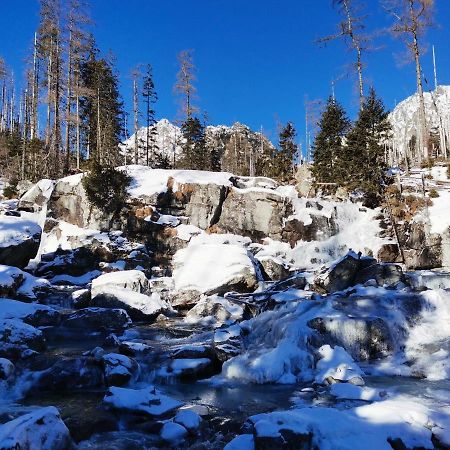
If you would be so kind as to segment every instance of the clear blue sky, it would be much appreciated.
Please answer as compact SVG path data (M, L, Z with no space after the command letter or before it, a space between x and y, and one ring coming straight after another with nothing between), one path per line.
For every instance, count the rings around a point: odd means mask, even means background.
M181 50L190 48L195 49L194 57L198 70L199 107L208 112L212 124L231 124L237 120L259 130L261 125L272 139L276 141L276 121L292 120L299 131L299 139L303 138L305 117L304 100L306 95L311 99L325 99L330 93L331 80L341 78L336 83L336 95L353 118L357 109L357 96L353 77L346 76L346 65L352 62L353 54L349 53L341 42L330 43L325 49L313 43L317 37L335 32L337 13L331 6L330 0L92 0L91 14L95 23L94 32L100 49L106 54L110 49L116 56L122 94L129 111L131 87L130 70L136 64L149 62L153 65L159 100L156 107L158 118L175 119L177 106L172 93L177 67L176 55ZM377 50L366 57L366 78L376 89L389 109L415 91L414 65L398 66L397 57L404 49L400 43L386 35L376 41ZM0 0L0 53L14 70L17 77L23 77L23 59L30 53L33 34L38 22L38 0ZM448 49L450 33L446 27L450 22L450 1L437 0L437 26L427 35L426 42L436 44L440 84L450 84L450 53ZM369 30L386 27L392 22L380 8L378 0L366 0L369 15L367 22ZM423 59L425 73L432 84L431 50Z

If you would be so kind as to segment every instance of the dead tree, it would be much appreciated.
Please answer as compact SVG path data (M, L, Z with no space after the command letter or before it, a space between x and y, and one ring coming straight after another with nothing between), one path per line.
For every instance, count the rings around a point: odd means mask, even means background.
M197 79L196 76L196 68L193 62L193 50L183 50L178 54L177 58L180 66L175 85L174 86L174 93L180 97L180 102L181 106L180 109L181 116L185 118L186 120L191 118L194 114L199 112L198 107L194 105L193 101L197 98L197 90L194 84Z

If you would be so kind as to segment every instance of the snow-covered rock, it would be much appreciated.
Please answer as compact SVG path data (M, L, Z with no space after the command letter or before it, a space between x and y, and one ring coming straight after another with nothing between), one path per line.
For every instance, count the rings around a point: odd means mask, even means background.
M23 268L28 264L30 260L36 256L39 247L42 229L36 222L20 217L1 215L0 218L0 264Z
M32 303L27 303L19 301L2 298L0 298L0 320L11 319L19 319L31 325L39 327L40 326L48 326L57 325L60 320L60 316L59 312L49 306Z
M329 345L325 345L318 349L319 360L316 366L317 374L314 380L318 383L322 383L326 382L330 384L337 382L349 382L353 384L360 384L362 381L363 372L350 355L341 347L337 346L333 348Z
M124 355L115 353L108 353L101 358L104 366L104 370L106 383L110 386L121 386L126 384L137 377L140 369L138 363L132 359Z
M65 450L72 447L72 442L69 431L61 418L58 409L53 406L42 408L17 418L0 426L0 448L5 449L10 449L45 450Z
M148 279L142 271L134 270L125 270L122 271L106 273L98 277L92 281L91 292L92 298L104 291L105 287L118 287L145 294L150 292L150 287Z
M174 418L174 422L178 423L184 427L189 431L194 431L199 428L200 424L202 420L200 416L196 412L189 410L182 410L178 412Z
M187 313L185 319L186 323L200 323L204 325L211 324L209 325L219 326L226 323L229 324L236 321L242 320L244 316L244 308L240 305L231 302L224 298L214 295L215 296L202 297L198 303L191 309Z
M188 433L185 427L178 423L174 422L166 422L163 426L160 433L162 438L173 445L180 442Z
M50 286L49 281L43 278L37 278L15 267L0 265L0 295L9 297L18 295L20 297L24 297L28 299L36 299L39 293L43 291Z
M173 274L176 291L194 291L200 294L223 294L230 291L237 291L246 292L253 291L257 285L255 269L247 250L241 246L229 244L201 243L196 244L194 239L186 249L179 250L174 257L174 269Z
M182 403L167 396L160 393L153 385L146 388L137 390L117 387L110 387L104 399L105 403L112 408L128 412L145 413L151 416L156 417L163 416L182 406Z
M230 441L224 448L224 450L254 450L255 448L254 437L252 434L243 434L237 436Z
M7 380L12 377L15 371L15 367L13 363L7 359L5 358L0 358L0 380Z

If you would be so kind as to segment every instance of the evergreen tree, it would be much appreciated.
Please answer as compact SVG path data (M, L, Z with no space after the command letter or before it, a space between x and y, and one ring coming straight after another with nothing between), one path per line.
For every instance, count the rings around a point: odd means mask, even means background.
M87 93L81 100L81 117L84 129L86 152L89 158L97 160L101 166L114 166L121 163L118 146L121 141L123 132L123 107L118 88L118 80L113 68L112 62L102 58L98 58L97 50L91 45L90 55L87 61L82 65L81 70L82 81Z
M182 124L181 128L184 139L183 148L183 154L180 163L181 168L187 169L208 170L210 167L210 160L208 152L206 148L205 127L197 117L190 117Z
M340 172L342 179L342 184L349 189L363 189L368 196L376 202L379 199L386 181L385 171L386 167L384 147L382 143L384 137L388 134L390 127L388 120L388 114L381 99L377 98L375 91L373 87L364 102L363 107L356 122L347 137L347 141L340 159Z
M156 142L157 132L155 125L156 124L154 104L157 100L157 96L153 79L152 66L148 63L143 80L143 88L142 95L144 99L145 106L146 128L146 139L145 143L146 155L146 164L149 165L150 159L150 154L154 157L151 159L155 161L155 166L160 167L169 164L165 157L157 158L156 155L158 151L158 147Z
M296 134L297 134L292 122L288 122L284 127L282 127L279 133L279 149L274 151L272 166L273 177L281 181L286 182L292 178L293 172L293 167L294 159L298 151L298 147L295 141Z
M342 106L331 97L327 100L327 104L319 122L319 130L315 138L313 146L313 151L314 161L312 171L314 178L317 183L340 183L342 177L340 173L342 165L338 163L342 157L343 147L343 140L350 127L350 122Z

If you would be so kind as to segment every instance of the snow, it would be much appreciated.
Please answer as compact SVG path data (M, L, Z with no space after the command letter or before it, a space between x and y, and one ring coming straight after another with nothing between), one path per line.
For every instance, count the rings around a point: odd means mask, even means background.
M426 377L431 380L436 380L449 379L450 373L450 290L436 289L424 291L421 295L424 300L424 307L420 318L414 326L410 328L405 347L405 354L407 358L414 362L412 367L413 372Z
M161 430L161 436L164 440L174 444L181 441L187 434L187 430L181 425L177 423L173 422L166 422L163 426Z
M316 366L318 372L315 379L316 383L324 383L329 378L340 381L349 381L355 378L361 378L364 373L354 361L352 357L346 352L344 348L337 346L333 348L329 345L324 345L318 349L318 353L321 357Z
M148 291L148 281L144 273L138 270L126 270L124 271L119 271L106 273L101 275L92 281L92 297L100 293L104 293L106 288L124 288L129 290L133 290L140 293Z
M181 224L176 227L177 233L177 237L185 241L190 241L192 237L202 233L204 231L199 228L193 225L192 225Z
M143 412L152 416L161 416L183 405L182 403L165 395L160 393L157 389L152 386L150 386L140 390L116 387L110 387L108 392L104 398L104 402L108 405L114 408L131 412Z
M252 261L248 255L247 250L237 245L215 244L196 244L197 241L192 240L187 248L177 251L173 259L174 267L173 276L176 290L194 290L202 293L206 293L229 283L234 280L239 280L245 277L255 277L255 270Z
M146 166L134 165L131 165L120 168L133 178L132 183L128 190L131 197L136 198L140 198L152 196L156 194L167 192L169 178L173 178L173 184L172 191L176 192L181 184L200 184L202 185L211 184L222 186L231 186L230 178L234 176L230 173L224 172L213 172L197 170L175 170L153 169Z
M0 426L0 448L5 449L17 448L35 450L39 449L46 450L63 450L69 447L71 442L69 431L60 417L59 410L51 405L21 416Z
M0 218L0 248L4 248L18 245L36 236L41 234L41 227L36 223L30 220L25 219L21 217L9 216L2 215Z
M431 225L431 232L433 233L442 234L449 231L450 223L450 191L444 190L439 190L439 197L432 199L432 205L428 209L429 218Z
M292 430L294 433L304 435L312 433L312 445L324 450L393 450L388 440L400 439L407 448L417 448L422 447L428 449L434 448L431 438L432 434L431 430L443 428L446 424L447 415L422 404L409 397L398 396L394 398L342 411L330 408L303 408L286 411L281 411L253 416L249 419L254 423L258 436L279 437L281 430Z
M244 434L242 435L237 436L224 447L224 450L255 450L254 437L252 434Z
M16 319L25 320L32 317L37 314L44 312L48 314L57 314L57 311L50 307L49 306L32 303L27 303L19 301L2 298L0 298L0 320L11 319Z
M200 416L196 412L189 410L183 410L178 412L174 418L174 422L178 423L184 426L188 430L194 430L199 427L202 420Z
M30 299L36 299L36 292L40 289L50 286L50 282L43 278L34 277L34 276L15 267L0 265L0 287L13 287L17 281L20 281L17 291L17 294L24 296Z

